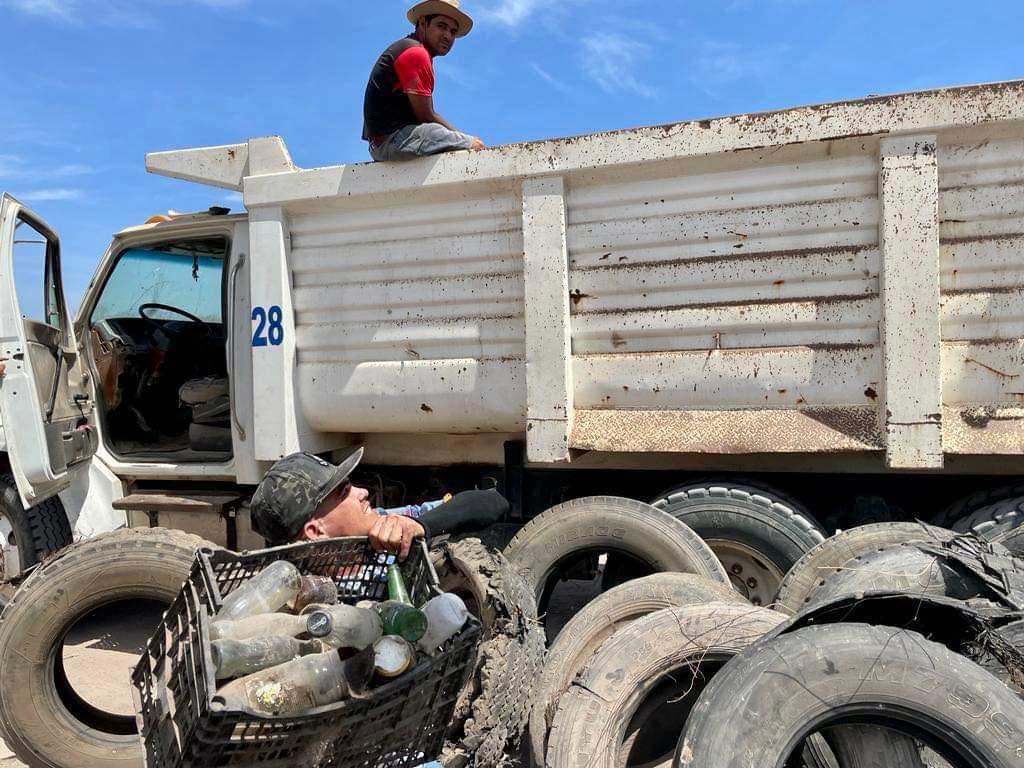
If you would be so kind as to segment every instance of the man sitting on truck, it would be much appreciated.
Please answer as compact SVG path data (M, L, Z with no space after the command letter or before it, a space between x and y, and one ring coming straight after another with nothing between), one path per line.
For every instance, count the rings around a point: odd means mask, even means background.
M472 19L460 9L458 0L426 0L413 6L406 15L416 29L412 34L393 43L381 54L372 70L365 94L363 139L369 142L369 153L375 161L407 160L456 150L478 150L485 147L479 138L458 131L434 111L433 96L435 81L432 61L434 57L447 55L456 39L468 34L473 24Z
M360 448L337 466L309 453L296 453L281 459L273 465L256 490L250 504L251 524L254 531L265 538L270 547L301 541L353 536L366 536L374 550L395 554L401 559L407 558L414 539L466 530L478 530L493 524L509 510L508 502L496 490L466 491L440 501L388 510L371 508L368 489L353 485L348 478L362 458L364 449Z

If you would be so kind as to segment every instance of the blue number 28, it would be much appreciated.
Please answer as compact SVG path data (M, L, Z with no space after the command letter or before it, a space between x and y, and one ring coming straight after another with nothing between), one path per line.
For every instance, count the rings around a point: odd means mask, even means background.
M252 347L278 346L282 344L284 339L283 313L280 307L275 304L267 308L258 306L253 308L251 318L256 325L252 339Z

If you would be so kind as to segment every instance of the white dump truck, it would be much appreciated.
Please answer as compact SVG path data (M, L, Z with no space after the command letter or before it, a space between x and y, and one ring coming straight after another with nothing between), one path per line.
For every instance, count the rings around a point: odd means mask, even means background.
M13 198L4 196L0 237L0 356L9 359L0 391L1 524L6 578L68 541L125 525L187 528L233 548L258 545L246 521L247 495L273 461L298 449L339 456L358 444L366 447L365 477L384 499L497 480L512 498L519 520L559 500L602 490L671 506L674 486L692 487L692 471L789 508L799 524L833 514L816 502L850 488L882 503L884 516L920 517L973 490L992 501L998 475L1015 475L1024 465L1024 81L898 95L456 153L404 163L298 169L279 138L148 155L148 172L241 192L246 211L160 216L116 234L72 319L62 296L58 235ZM761 550L754 541L732 553L749 566Z

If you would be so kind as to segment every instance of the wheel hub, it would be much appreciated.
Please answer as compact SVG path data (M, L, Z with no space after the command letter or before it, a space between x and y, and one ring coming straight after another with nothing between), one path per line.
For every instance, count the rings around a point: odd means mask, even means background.
M784 574L755 550L739 542L720 540L707 540L708 544L724 566L734 587L755 606L769 606L774 599Z
M20 553L12 522L4 513L0 511L0 584L18 575L21 571Z

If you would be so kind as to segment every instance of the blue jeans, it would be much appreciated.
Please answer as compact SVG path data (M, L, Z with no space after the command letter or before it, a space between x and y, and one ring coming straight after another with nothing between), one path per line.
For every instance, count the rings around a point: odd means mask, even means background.
M453 151L468 150L472 142L472 137L466 134L448 129L438 123L427 123L403 127L389 136L377 148L370 144L369 152L373 160L380 162L410 160L415 158Z

